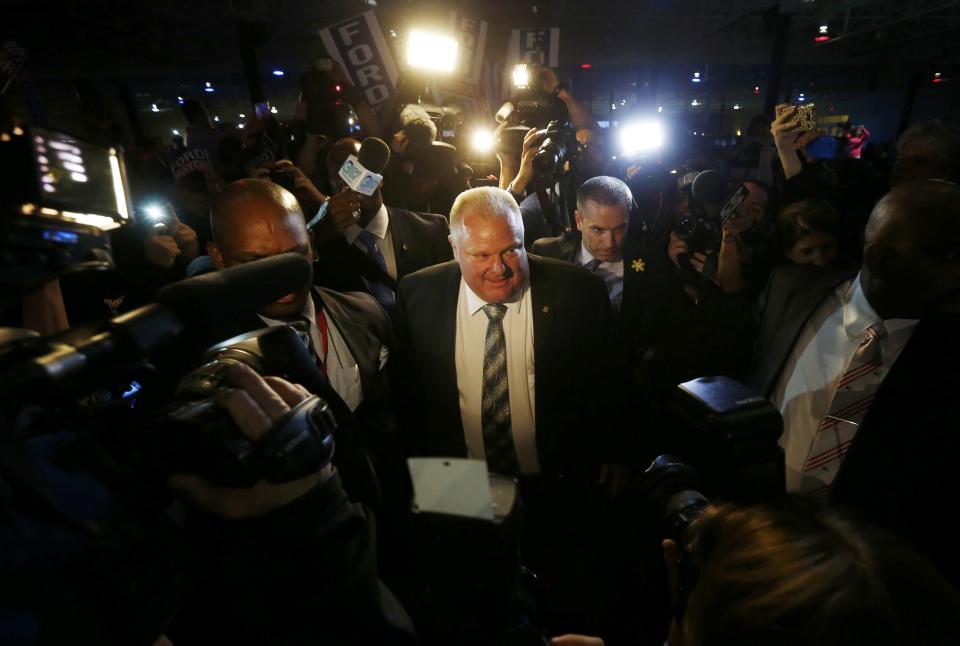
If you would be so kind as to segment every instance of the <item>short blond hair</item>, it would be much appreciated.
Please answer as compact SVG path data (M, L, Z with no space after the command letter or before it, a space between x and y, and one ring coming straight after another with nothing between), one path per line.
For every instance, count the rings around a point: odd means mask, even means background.
M514 230L518 232L521 239L523 238L524 227L519 207L516 201L508 191L494 187L477 187L460 193L455 200L450 210L450 229L452 238L458 242L464 231L464 219L468 214L477 215L486 218L497 218L506 220Z

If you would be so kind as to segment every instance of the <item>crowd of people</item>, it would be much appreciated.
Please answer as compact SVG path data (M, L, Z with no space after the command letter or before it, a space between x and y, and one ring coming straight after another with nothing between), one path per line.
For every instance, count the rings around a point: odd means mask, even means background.
M127 161L137 219L114 235L115 273L69 275L24 298L21 325L45 334L131 311L171 282L293 251L311 260L312 279L247 320L230 321L234 334L297 323L325 382L322 394L361 449L335 456L332 467L303 481L233 492L187 475L170 483L197 515L193 527L215 564L207 575L211 603L162 628L173 643L221 639L270 642L475 644L550 643L561 645L632 644L948 644L960 640L960 566L942 508L956 489L960 379L953 364L960 353L960 126L938 120L915 124L899 135L894 156L883 156L864 125L847 129L838 156L823 160L807 151L827 133L803 128L791 104L759 117L736 148L714 150L694 138L678 143L656 178L645 159L617 165L607 133L552 72L545 70L542 90L565 105L578 147L558 173L573 173L576 197L568 228L555 226L549 205L558 177L545 181L532 168L546 126L530 127L519 150L499 149L499 173L492 179L473 178L422 106L387 106L376 117L348 87L341 98L356 103L357 129L340 122L340 111L300 103L295 121L281 124L268 111L240 129L213 121L201 101L185 101L186 138L168 144L154 138L128 145ZM636 484L657 455L693 453L671 406L678 383L720 374L746 384L782 414L783 491L758 491L755 504L712 504L681 538L639 512ZM427 524L411 508L414 492L405 459L413 457L473 458L516 483L519 504L515 551L474 551L471 533ZM237 368L230 375L235 390L221 401L246 436L257 439L310 392L285 380ZM369 196L350 188L338 170L375 135L390 145L381 183ZM504 585L471 588L470 576L507 568ZM376 484L365 482L358 460L371 464ZM315 529L324 515L336 515L328 531ZM519 642L526 630L545 636L538 642ZM163 205L163 220L138 206Z

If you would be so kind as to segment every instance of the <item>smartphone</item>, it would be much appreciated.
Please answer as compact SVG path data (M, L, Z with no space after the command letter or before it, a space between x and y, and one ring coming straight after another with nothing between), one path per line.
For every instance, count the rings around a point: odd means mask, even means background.
M795 115L800 129L804 131L815 130L817 127L815 104L811 103L802 105L796 107Z
M726 199L720 209L718 217L721 224L733 216L750 192L744 184L740 184Z

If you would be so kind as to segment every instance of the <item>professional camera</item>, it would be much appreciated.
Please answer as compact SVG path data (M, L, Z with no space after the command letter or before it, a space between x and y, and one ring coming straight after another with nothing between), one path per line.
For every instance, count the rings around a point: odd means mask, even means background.
M508 123L500 132L496 142L496 151L518 154L521 150L525 134L531 127L544 128L552 121L566 122L570 119L566 106L559 98L542 91L538 85L542 67L535 64L518 63L514 66L512 74L512 86L510 99L503 104L495 115L497 123Z
M543 132L545 137L533 159L532 163L534 172L539 178L547 180L554 179L565 171L564 167L568 162L573 165L578 148L575 129L568 123L555 120L550 122Z

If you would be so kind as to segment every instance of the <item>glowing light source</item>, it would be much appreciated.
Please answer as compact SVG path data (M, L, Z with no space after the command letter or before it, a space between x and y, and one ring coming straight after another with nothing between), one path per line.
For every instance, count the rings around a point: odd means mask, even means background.
M825 24L821 24L819 27L818 32L814 39L817 43L829 41L831 39L831 35L829 33L829 26Z
M691 78L691 82L696 83L700 83L702 79L701 78L701 73L698 71L693 73L693 77Z
M177 129L172 129L171 131L172 135L177 136L181 136L181 134L179 130Z
M512 72L512 79L513 87L519 89L524 89L529 87L529 71L526 63L519 63L514 65Z
M478 153L488 153L493 149L495 140L493 131L488 128L477 128L472 132L471 139L471 145L473 150Z
M160 111L156 103L152 103L154 104L151 104L151 111L154 112L158 112Z
M754 96L759 96L760 94L760 89L759 85L755 85L753 88L752 92Z
M738 110L740 109L740 105L738 104L734 104L733 109L734 110Z
M270 111L273 114L277 114L278 112L278 110L276 106L271 106Z
M274 69L271 74L277 77L283 77L285 73L284 72L283 70L279 69Z
M242 119L247 117L246 116L244 113L243 113L239 113L238 117Z
M410 67L430 71L450 73L455 69L458 45L457 40L450 35L414 29L409 33L407 47L407 62Z
M619 137L622 156L637 155L653 152L660 149L665 141L665 130L661 122L653 120L625 124L619 131Z
M177 103L181 105L183 105L185 102L184 98L181 96L177 96Z
M932 81L934 83L939 83L943 82L942 72L935 72L933 76Z
M592 69L592 64L588 63L584 63L580 65L580 68L586 70Z
M117 210L123 220L127 220L129 216L127 204L127 197L124 190L120 165L116 149L111 148L109 152L109 161Z
M204 85L204 92L211 93L215 92L215 88L212 86L211 82L207 81Z
M693 99L690 105L694 107L701 105L699 101L697 99Z
M164 215L164 211L162 207L155 204L151 204L144 207L143 211L146 217L151 220L158 221L163 219Z
M657 111L658 113L662 113L663 111L663 106L658 106Z

